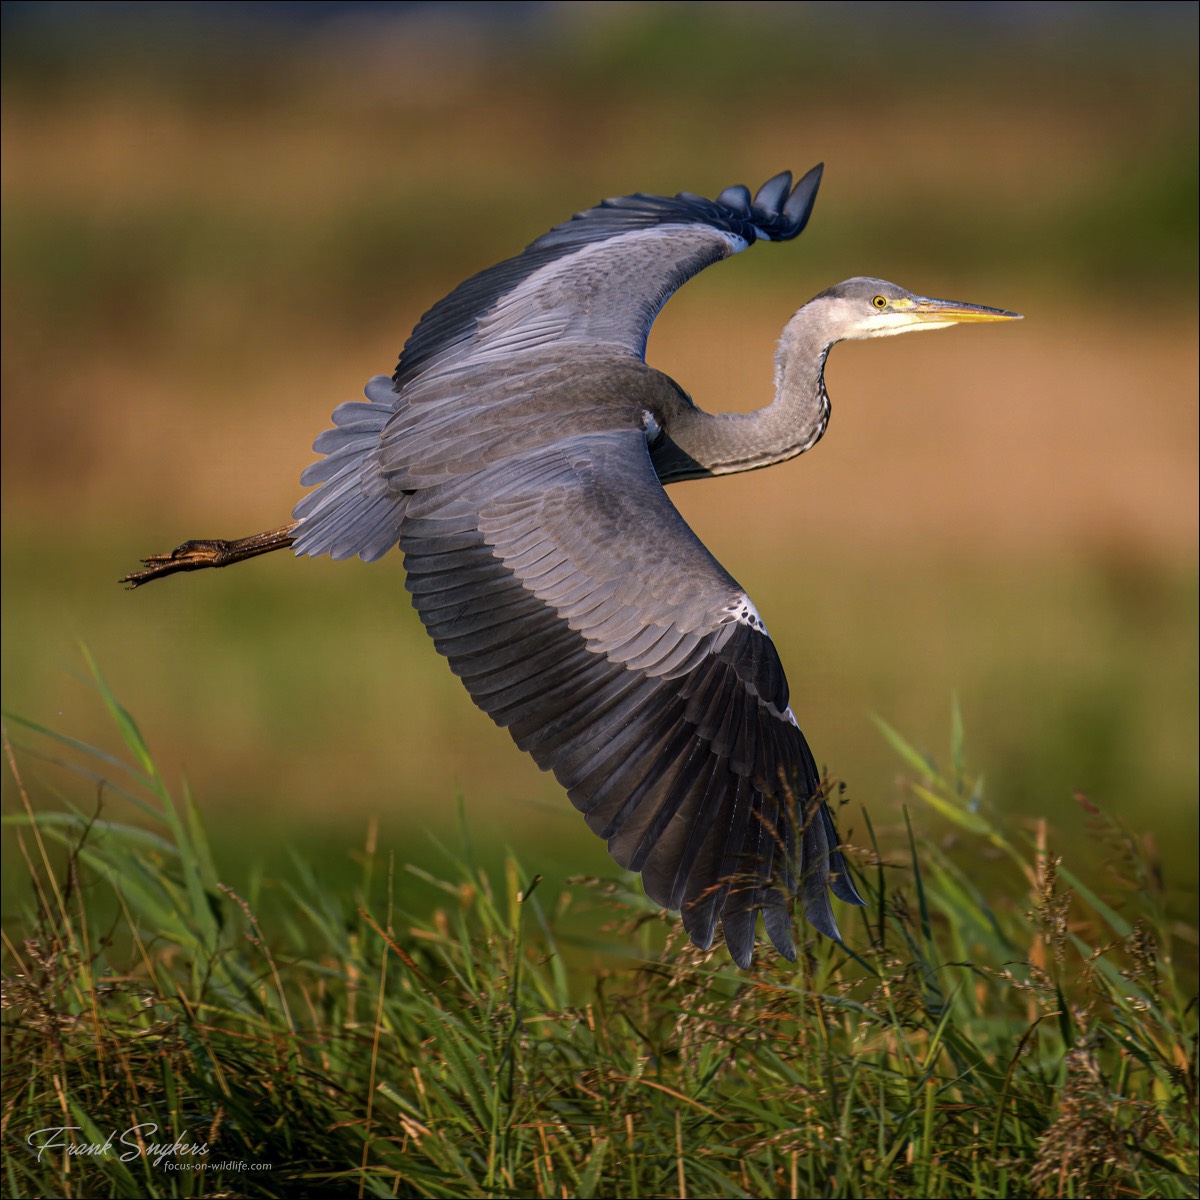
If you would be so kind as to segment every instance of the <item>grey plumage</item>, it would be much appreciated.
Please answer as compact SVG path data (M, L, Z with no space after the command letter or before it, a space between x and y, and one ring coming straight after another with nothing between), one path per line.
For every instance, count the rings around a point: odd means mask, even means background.
M762 239L787 241L805 228L820 179L819 166L792 187L790 174L777 175L757 191L729 187L716 199L635 195L603 202L536 240L522 253L467 280L421 318L391 380L379 376L367 386L367 403L342 404L313 447L325 457L304 471L303 483L321 485L296 506L295 553L376 559L399 544L414 605L438 648L476 701L544 769L552 770L619 864L641 873L648 896L681 914L694 943L708 949L720 920L731 955L743 967L751 961L758 912L777 951L795 959L788 901L798 891L811 924L831 938L841 938L827 894L861 905L841 853L811 752L791 713L786 680L773 644L738 584L711 555L670 503L662 482L765 465L798 454L819 439L829 416L821 370L831 344L846 337L878 336L887 316L901 327L1012 315L923 299L879 280L853 280L819 296L791 320L780 345L776 402L752 415L709 416L643 358L650 323L671 293L697 271ZM918 305L942 305L936 317L917 318Z

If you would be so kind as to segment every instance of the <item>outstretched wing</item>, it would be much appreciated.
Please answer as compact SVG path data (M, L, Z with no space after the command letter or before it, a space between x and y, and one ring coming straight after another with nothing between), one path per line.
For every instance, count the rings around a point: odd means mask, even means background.
M710 947L719 918L733 959L744 967L751 959L758 911L779 953L794 959L787 900L800 887L810 922L828 936L839 938L826 890L860 903L842 860L810 751L789 710L786 681L776 651L751 602L684 522L656 478L642 433L630 430L571 437L409 496L401 538L410 590L425 626L473 697L544 769L551 769L620 865L641 873L647 895L667 908L678 909L696 945Z
M472 277L431 308L408 338L392 380L378 376L367 385L368 402L343 403L333 413L334 428L321 433L313 448L326 456L303 472L303 485L324 484L297 504L295 553L376 560L397 544L403 512L395 499L408 485L396 476L386 444L411 443L413 438L471 455L477 430L498 403L494 387L473 386L472 375L525 371L532 358L563 349L562 361L581 353L605 353L613 361L643 358L651 323L669 296L697 272L763 238L788 241L806 228L824 168L818 164L793 187L789 171L774 176L753 195L743 185L726 188L714 201L684 192L672 198L638 194L605 201L547 232L519 254ZM563 413L544 412L542 424L563 420Z
M669 295L696 272L760 238L787 239L803 230L820 180L819 166L792 188L790 174L777 175L754 195L736 186L716 198L632 196L604 202L536 240L522 254L473 277L429 311L408 340L393 379L372 379L365 403L343 404L313 447L327 456L304 472L304 484L324 484L297 505L296 553L377 558L400 541L415 605L439 648L475 699L543 768L552 769L619 863L641 873L648 895L680 911L694 942L708 948L720 919L734 961L749 964L758 912L779 952L794 958L787 900L799 888L812 924L838 938L826 890L861 904L845 869L811 754L791 714L782 667L753 606L680 517L656 477L639 420L647 370L642 359L651 322Z
M727 187L715 201L683 192L672 198L639 194L606 200L538 238L521 253L470 278L433 307L418 323L403 350L393 380L398 391L426 373L441 373L556 343L601 343L641 358L654 317L671 294L700 270L752 244L756 239L787 240L800 234L809 219L822 173L820 164L808 172L793 189L791 173L784 172L765 183L753 198L744 186Z

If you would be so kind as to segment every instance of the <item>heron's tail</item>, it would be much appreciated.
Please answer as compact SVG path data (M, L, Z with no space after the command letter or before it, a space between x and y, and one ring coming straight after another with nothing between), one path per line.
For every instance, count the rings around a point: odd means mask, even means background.
M308 467L300 477L303 485L322 485L302 499L292 512L299 523L293 540L296 555L318 556L327 553L337 560L357 555L365 561L376 561L397 544L404 517L405 496L391 493L379 469L378 458L383 430L401 403L389 376L375 376L365 387L368 402L350 402L340 405L332 414L334 427L319 434L312 448L326 457Z

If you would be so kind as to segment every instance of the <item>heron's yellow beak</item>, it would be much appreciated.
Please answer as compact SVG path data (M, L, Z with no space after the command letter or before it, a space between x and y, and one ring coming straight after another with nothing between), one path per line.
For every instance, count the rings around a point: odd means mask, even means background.
M1022 314L990 307L945 300L922 297L915 297L907 313L921 323L941 324L975 322L985 322L1022 319Z

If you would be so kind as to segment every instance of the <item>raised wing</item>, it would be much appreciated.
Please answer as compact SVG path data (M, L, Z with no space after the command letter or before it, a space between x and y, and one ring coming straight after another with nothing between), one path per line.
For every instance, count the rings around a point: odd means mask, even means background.
M477 428L496 417L495 369L527 377L529 360L561 350L560 363L582 354L605 353L611 362L632 358L642 360L651 323L671 293L700 270L762 238L788 241L805 229L824 169L818 164L793 187L790 171L775 175L752 196L745 186L728 187L714 201L684 192L672 198L639 194L604 201L544 234L518 255L471 277L423 316L407 341L392 379L376 376L365 389L369 403L347 402L333 411L334 428L319 435L313 448L326 456L302 473L304 485L324 484L297 504L295 553L376 560L397 544L403 509L395 500L410 485L396 477L395 459L410 457L409 447L419 442L444 459L449 449L468 457L478 451ZM542 412L542 425L563 420L559 412ZM477 386L480 375L488 377L489 387ZM545 431L529 435L546 441Z
M823 169L818 164L793 189L791 173L780 173L761 187L753 198L744 186L728 187L715 201L683 192L672 198L640 194L606 200L538 238L521 253L478 274L455 289L423 316L405 345L393 380L398 391L428 372L444 372L555 343L601 343L641 358L654 317L673 292L699 271L760 239L785 240L798 236L808 222Z
M631 430L576 436L409 496L401 540L411 593L425 626L475 700L545 769L551 769L619 865L641 873L647 895L665 907L679 910L695 944L708 949L720 918L731 955L742 967L750 963L758 911L779 953L795 959L787 901L799 886L810 921L827 936L839 938L826 890L859 903L842 859L811 754L788 706L787 684L774 647L741 587L717 563L674 508L655 476L642 434Z

